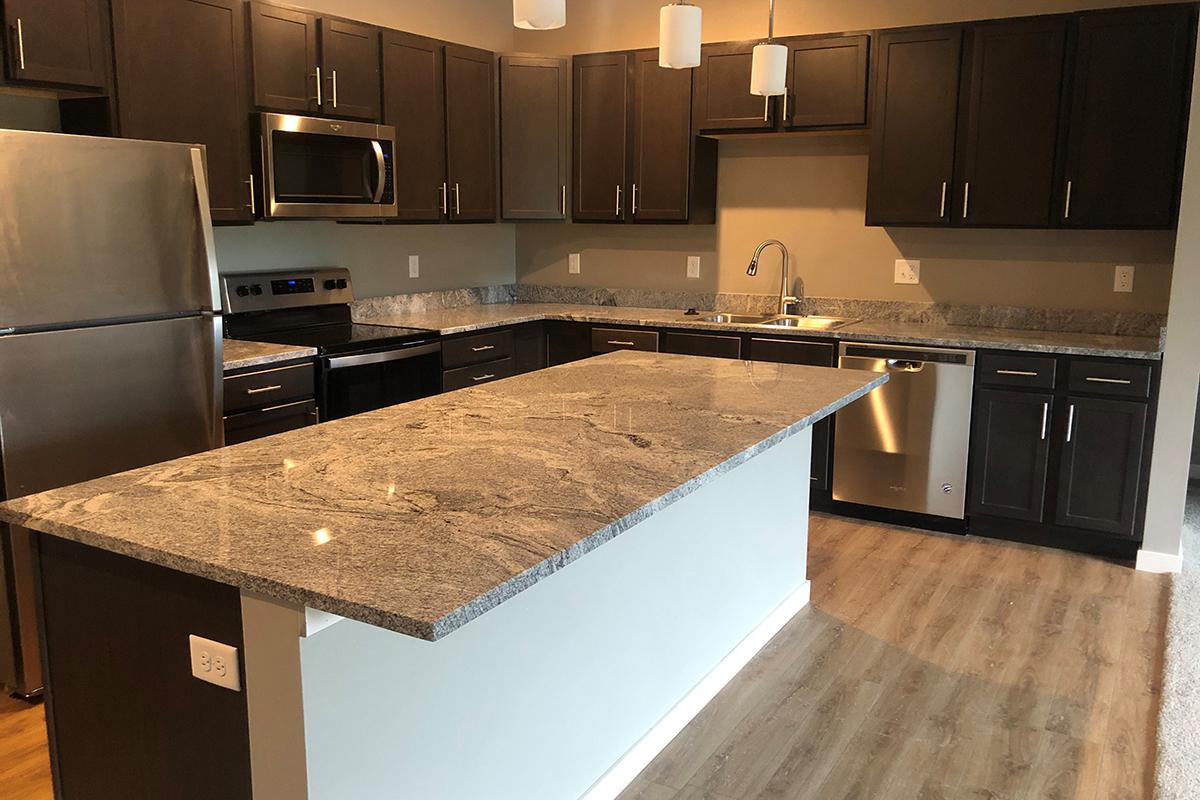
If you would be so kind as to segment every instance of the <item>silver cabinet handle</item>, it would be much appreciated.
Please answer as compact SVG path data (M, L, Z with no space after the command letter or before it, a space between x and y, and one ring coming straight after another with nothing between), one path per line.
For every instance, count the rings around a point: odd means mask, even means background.
M494 374L489 374L491 373L472 377L472 381L479 382L495 378L497 376Z
M789 103L790 93L786 91L783 95L783 101L782 121L786 124L790 124L789 113Z
M632 194L631 211L632 215L636 216L638 212L638 186L635 182L632 187Z
M251 396L261 394L282 390L282 385L271 385L269 386L247 389L246 394Z
M964 219L968 218L969 208L970 186L969 180L964 183L964 193L962 217Z
M318 65L315 72L316 88L316 95L315 100L319 110L323 103L322 82L322 78L321 69Z
M448 215L448 183L443 182L440 189L441 195L441 211L443 215Z
M616 205L615 216L620 217L622 213L622 187L619 185L616 186Z
M1071 404L1069 411L1068 426L1067 430L1066 441L1068 444L1072 441L1074 429L1075 411L1075 405Z
M566 218L567 212L567 189L566 185L562 185L561 202L562 216Z
M23 24L22 20L19 16L16 20L17 48L19 69L24 71L26 68L24 42L23 41Z
M609 340L606 344L613 346L620 346L637 347L636 343L631 341Z
M996 374L1001 375L1027 377L1036 377L1039 373L1035 371L1012 370L1002 369L997 369Z
M941 199L940 204L939 219L945 218L946 214L946 204L947 198L948 182L943 181L941 185Z
M1041 440L1046 440L1047 436L1048 428L1049 406L1049 402L1044 402L1043 407L1043 412L1041 430Z
M770 96L764 96L764 110L763 121L768 124L770 120Z
M1132 381L1128 379L1120 379L1088 376L1085 380L1089 382L1118 385L1131 385Z
M248 184L249 190L250 203L249 205L253 216L257 216L254 176L252 172L246 182Z
M456 216L461 216L461 193L459 184L455 183L453 188L454 194L454 204L455 210L454 212Z
M335 110L338 106L338 92L337 69L331 70L332 84L332 105Z
M472 352L484 352L496 349L494 345L484 345L486 346L471 347Z
M1068 180L1066 186L1066 191L1064 213L1064 219L1069 219L1070 217L1072 194L1073 184L1072 180Z

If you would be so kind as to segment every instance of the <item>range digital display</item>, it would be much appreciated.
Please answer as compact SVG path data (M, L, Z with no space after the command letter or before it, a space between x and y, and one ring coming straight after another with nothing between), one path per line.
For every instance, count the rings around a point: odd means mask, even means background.
M273 295L284 295L310 293L315 292L313 279L308 278L306 279L296 279L274 280L271 283Z

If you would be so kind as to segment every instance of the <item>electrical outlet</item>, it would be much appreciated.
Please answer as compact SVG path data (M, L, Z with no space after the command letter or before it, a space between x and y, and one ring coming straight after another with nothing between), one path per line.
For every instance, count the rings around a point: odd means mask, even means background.
M189 640L192 674L199 679L235 691L241 692L240 673L237 648L190 634Z
M895 261L895 277L894 282L897 284L919 284L921 263L919 260L906 260L900 259Z
M571 253L569 256L569 274L580 274L581 270L581 257L579 253Z
M1115 270L1113 291L1121 293L1130 293L1134 291L1134 286L1135 268L1132 266L1117 266Z
M419 278L420 274L420 260L418 255L411 255L408 257L409 271L409 278Z
M699 256L689 256L687 260L687 278L700 278L700 270L701 260Z

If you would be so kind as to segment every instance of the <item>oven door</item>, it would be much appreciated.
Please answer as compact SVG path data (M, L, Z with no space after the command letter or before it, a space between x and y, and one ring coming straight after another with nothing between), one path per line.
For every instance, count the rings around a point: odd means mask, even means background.
M439 394L441 390L441 344L436 341L422 341L391 350L323 358L320 400L320 411L322 420L337 419Z
M394 129L387 126L274 114L262 114L260 124L261 155L265 177L263 213L265 218L360 218L393 217L397 214L393 178Z

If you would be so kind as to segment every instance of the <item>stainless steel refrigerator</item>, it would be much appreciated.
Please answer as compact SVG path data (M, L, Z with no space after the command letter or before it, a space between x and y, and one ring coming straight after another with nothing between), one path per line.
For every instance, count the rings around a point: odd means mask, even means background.
M210 449L221 445L221 334L220 300L202 148L186 145L0 130L0 401L0 496L10 499ZM0 682L11 692L32 696L42 689L42 676L34 599L32 534L22 528L0 526L0 574Z

